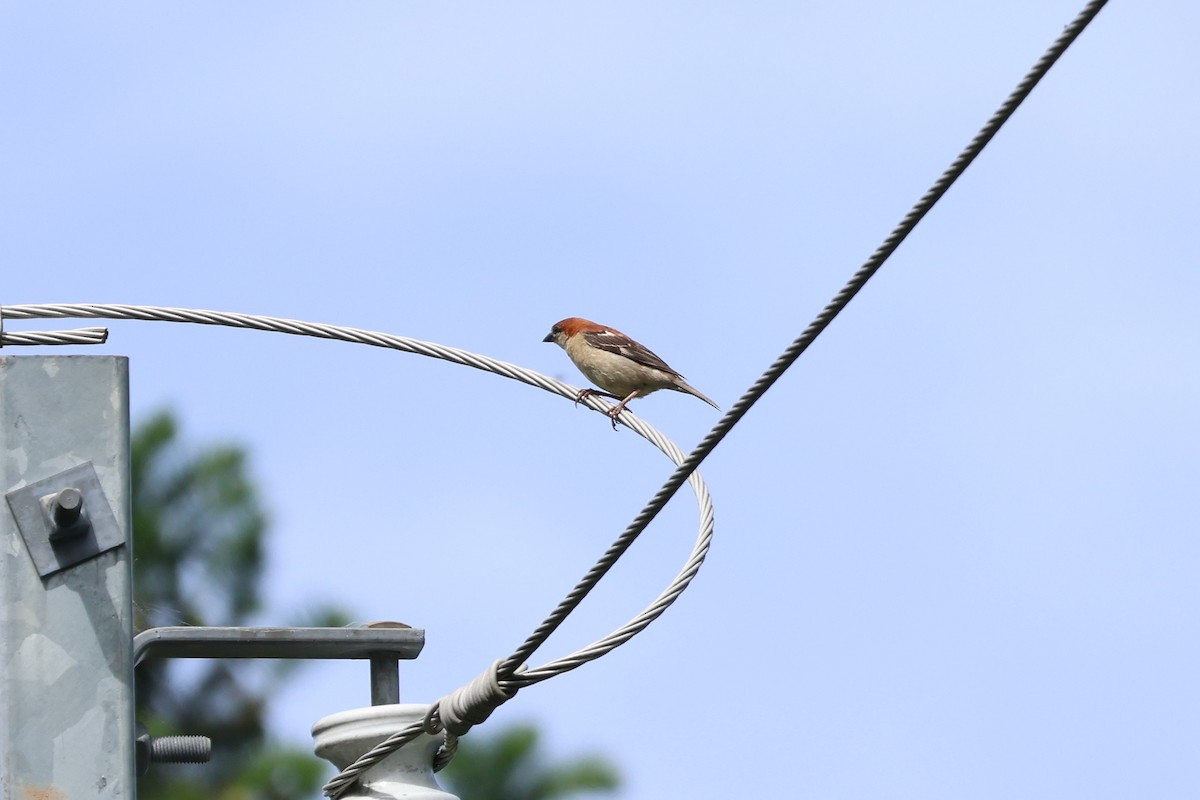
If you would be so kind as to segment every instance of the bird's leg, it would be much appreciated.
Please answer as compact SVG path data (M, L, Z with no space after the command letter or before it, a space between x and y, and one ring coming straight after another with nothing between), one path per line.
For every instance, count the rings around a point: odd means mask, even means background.
M638 396L639 392L635 390L613 407L606 412L610 417L614 430L616 430L617 419L623 409L624 410L628 402Z
M581 401L586 398L594 395L598 395L617 400L621 399L617 396L597 389L586 388L579 391L576 396L574 403L576 406Z

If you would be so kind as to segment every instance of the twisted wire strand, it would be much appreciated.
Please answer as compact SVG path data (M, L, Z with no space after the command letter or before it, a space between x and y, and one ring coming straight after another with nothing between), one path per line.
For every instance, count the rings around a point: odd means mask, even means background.
M800 356L862 288L980 153L1048 71L1106 4L1108 0L1092 0L1064 30L963 150L845 285L796 339L730 409L676 470L593 568L546 621L534 631L503 666L513 670L526 660L562 622L657 515L699 465L748 411Z
M702 481L696 481L693 475L688 477L699 507L700 519L699 533L689 557L675 578L662 593L641 612L624 625L589 645L569 655L532 669L519 669L522 662L513 667L511 657L500 665L501 683L506 686L527 686L576 668L609 652L627 641L660 616L686 589L701 567L710 549L715 523L713 506ZM683 462L684 454L671 442L641 420L622 416L620 420L631 428L652 441L677 465ZM572 591L569 597L590 591L615 560L628 549L628 544L615 553L613 545ZM510 668L518 669L515 674L507 673ZM607 563L600 572L596 568Z
M502 375L573 399L578 391L566 384L512 364L440 344L370 330L283 318L231 312L167 307L109 304L40 304L36 305L5 305L3 309L4 319L57 318L95 318L189 323L249 329L336 340L398 350L440 359ZM602 411L606 406L592 398L583 401L594 410Z
M373 747L357 761L347 767L324 785L322 791L326 796L335 800L351 788L366 770L396 750L414 740L423 733L428 732L433 733L437 731L428 730L426 725L427 719L414 722L392 734ZM366 767L359 767L360 762L370 761Z
M101 327L91 327L61 331L29 331L13 332L0 330L0 347L9 346L87 345L105 343L108 335L108 329Z

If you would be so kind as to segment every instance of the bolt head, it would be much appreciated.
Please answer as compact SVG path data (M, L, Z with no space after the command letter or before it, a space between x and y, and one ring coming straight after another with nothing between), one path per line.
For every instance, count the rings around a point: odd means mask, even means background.
M52 515L56 524L63 527L71 525L78 521L82 512L83 502L82 494L78 488L69 487L61 490L56 494L52 502Z

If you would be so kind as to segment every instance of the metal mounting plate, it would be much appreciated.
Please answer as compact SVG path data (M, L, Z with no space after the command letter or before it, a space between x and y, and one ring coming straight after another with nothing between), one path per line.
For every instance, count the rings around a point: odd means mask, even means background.
M40 575L44 578L124 544L125 537L116 520L91 462L86 462L57 474L8 492L6 498L26 546ZM91 524L89 530L81 535L52 544L50 535L56 529L41 498L71 487L78 489L83 495L83 507Z

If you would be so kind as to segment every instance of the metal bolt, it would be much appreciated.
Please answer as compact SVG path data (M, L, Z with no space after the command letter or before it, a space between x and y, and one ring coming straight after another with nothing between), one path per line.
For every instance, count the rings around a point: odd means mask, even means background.
M52 501L52 510L51 514L54 521L59 527L66 528L76 523L81 516L83 500L81 492L76 488L64 488L55 495Z
M139 774L145 774L150 763L207 763L211 757L212 743L209 737L197 735L178 735L155 737L143 731L137 738L136 743L137 764Z
M43 498L43 502L48 508L48 513L53 526L49 533L48 538L52 544L59 544L78 538L90 529L90 522L84 510L83 495L79 488L67 487Z
M157 763L205 763L209 761L212 749L212 743L210 737L198 735L173 735L158 737L149 737L149 752L151 761Z

